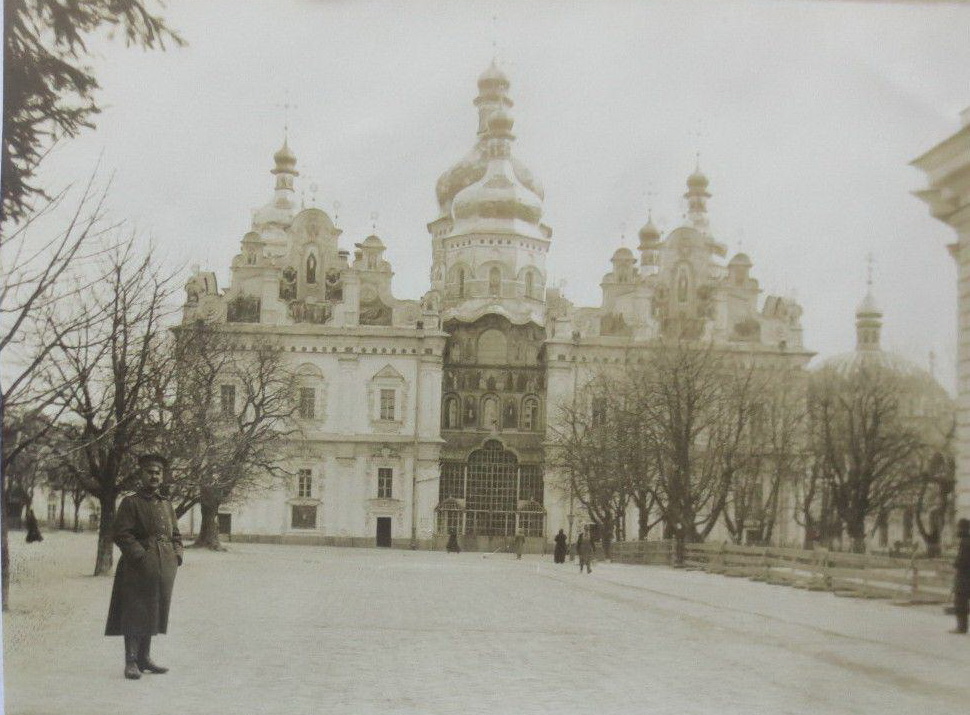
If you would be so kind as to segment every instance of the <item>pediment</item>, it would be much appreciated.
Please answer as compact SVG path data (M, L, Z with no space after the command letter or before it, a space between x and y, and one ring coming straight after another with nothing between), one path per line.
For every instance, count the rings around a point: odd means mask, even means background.
M404 379L403 375L391 365L388 364L375 374L373 379L394 379L403 381Z

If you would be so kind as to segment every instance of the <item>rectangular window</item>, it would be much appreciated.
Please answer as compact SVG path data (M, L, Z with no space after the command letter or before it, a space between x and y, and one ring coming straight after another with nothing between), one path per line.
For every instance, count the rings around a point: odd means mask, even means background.
M55 522L57 519L57 504L53 502L48 504L48 522L51 523Z
M235 416L235 385L222 385L220 391L220 396L221 414L225 417L231 417Z
M384 499L388 499L392 498L392 493L393 471L391 468L378 468L378 498Z
M312 498L312 479L311 470L307 469L300 469L298 472L298 497L303 498Z
M390 421L395 419L395 390L391 389L380 389L380 419Z
M316 529L317 506L313 505L309 506L299 505L292 505L291 528L296 529Z
M299 390L299 405L298 412L301 419L312 419L315 415L315 389L308 387L301 387Z

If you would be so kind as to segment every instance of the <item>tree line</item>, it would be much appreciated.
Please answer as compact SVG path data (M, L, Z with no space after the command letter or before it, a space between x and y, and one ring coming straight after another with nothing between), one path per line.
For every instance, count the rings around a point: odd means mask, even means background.
M585 374L574 398L561 406L551 428L550 462L563 476L564 497L582 508L599 527L607 551L612 540L671 538L680 561L687 543L703 541L721 524L734 543L770 543L784 518L803 528L804 546L845 544L858 553L895 508L907 510L930 555L938 555L942 534L953 507L954 471L953 447L954 409L946 396L933 404L915 377L889 368L879 360L860 360L849 369L828 367L811 373L784 354L757 353L683 341L659 341L623 363L576 368ZM629 508L637 509L636 534L626 534Z

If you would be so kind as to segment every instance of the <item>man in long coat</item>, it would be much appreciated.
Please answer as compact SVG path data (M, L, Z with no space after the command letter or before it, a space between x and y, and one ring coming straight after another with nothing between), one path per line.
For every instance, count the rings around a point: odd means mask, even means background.
M968 631L968 612L970 612L970 519L960 519L957 524L957 535L959 539L958 552L954 565L955 569L954 582L954 611L957 621L957 627L951 632L965 635Z
M581 574L585 565L586 573L591 573L591 565L593 557L593 542L590 534L581 532L578 537L576 544L577 553L579 558L579 566Z
M105 634L109 636L124 635L125 649L125 678L138 680L142 672L165 673L168 669L157 665L150 659L151 637L159 633L166 633L172 592L177 569L182 564L183 548L173 507L159 492L166 461L162 456L152 454L139 457L141 483L138 491L122 500L113 523L113 541L123 552L116 569Z

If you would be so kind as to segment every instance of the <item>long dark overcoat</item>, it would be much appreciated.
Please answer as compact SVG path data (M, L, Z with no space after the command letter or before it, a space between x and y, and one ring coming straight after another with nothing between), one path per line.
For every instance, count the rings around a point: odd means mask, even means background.
M113 523L113 541L123 552L116 569L105 634L109 636L118 635L144 636L166 633L172 592L177 569L183 554L183 547L173 507L169 501L158 495L140 492L122 499Z
M567 549L567 537L561 530L554 538L555 543L554 558L555 563L564 563Z
M962 536L959 542L957 558L954 563L955 572L954 577L954 594L956 598L965 601L970 598L970 536Z

